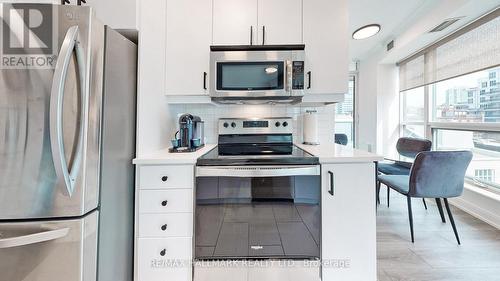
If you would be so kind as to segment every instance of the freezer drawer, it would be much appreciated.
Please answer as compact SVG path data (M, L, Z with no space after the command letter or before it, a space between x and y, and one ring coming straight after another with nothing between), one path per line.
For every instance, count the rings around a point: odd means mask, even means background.
M96 211L80 219L49 221L4 223L0 223L0 281L54 281L58 280L71 281L96 281L97 241L98 212Z

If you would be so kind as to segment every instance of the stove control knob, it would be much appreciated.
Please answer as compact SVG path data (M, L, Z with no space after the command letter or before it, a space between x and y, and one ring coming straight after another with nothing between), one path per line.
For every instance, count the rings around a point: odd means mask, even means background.
M224 125L223 126L226 128L230 127L228 126L230 125L226 122L222 124Z
M276 122L275 125L277 127L278 127L282 124L280 122Z
M236 123L234 122L232 122L231 125L232 128L235 128L236 127Z
M283 121L283 125L282 123L283 127L287 127L288 125L289 124L285 121L284 123Z

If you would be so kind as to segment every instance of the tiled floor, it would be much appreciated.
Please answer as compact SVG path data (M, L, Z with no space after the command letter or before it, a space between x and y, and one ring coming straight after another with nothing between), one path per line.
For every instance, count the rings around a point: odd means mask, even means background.
M379 281L500 281L500 231L454 207L452 209L461 239L462 245L457 245L451 226L446 215L447 224L442 224L436 205L428 203L428 210L426 211L421 200L414 198L412 202L414 215L415 243L411 243L408 218L406 198L394 192L391 195L391 206L387 209L385 193L386 188L382 186L381 197L381 204L378 209L377 217L378 249L378 271Z

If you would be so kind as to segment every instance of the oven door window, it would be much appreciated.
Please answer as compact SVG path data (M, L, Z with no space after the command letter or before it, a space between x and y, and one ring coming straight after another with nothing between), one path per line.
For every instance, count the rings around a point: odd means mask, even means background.
M253 177L248 178L232 177L198 177L196 188L195 255L196 259L241 259L250 258L319 259L321 210L320 203L320 176L285 176L281 177Z
M217 91L254 91L277 90L284 90L284 61L267 61L265 62L217 62Z

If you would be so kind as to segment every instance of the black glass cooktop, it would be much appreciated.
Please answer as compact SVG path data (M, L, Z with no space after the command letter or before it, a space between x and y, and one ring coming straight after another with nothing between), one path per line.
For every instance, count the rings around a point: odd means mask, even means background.
M240 144L238 145L219 145L197 160L197 166L203 166L256 165L315 165L319 164L319 159L299 148L293 145L285 144L274 144L270 145L262 144Z

